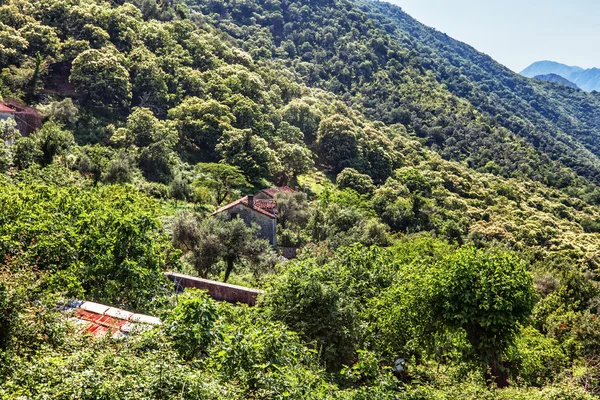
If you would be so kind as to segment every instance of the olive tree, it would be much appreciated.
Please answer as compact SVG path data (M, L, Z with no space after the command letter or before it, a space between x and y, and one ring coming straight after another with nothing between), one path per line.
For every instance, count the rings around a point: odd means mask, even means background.
M280 192L275 197L278 208L278 219L280 224L283 228L287 228L291 225L301 228L307 224L311 214L310 204L309 204L306 193L300 192L295 192L291 193L285 192Z
M236 265L244 263L250 265L256 276L262 268L273 265L275 261L275 255L268 241L258 238L259 227L255 225L249 226L241 219L237 218L229 221L220 216L201 219L194 214L184 213L176 219L173 231L173 244L185 252L187 257L199 275L203 277L224 272L224 282L228 280Z

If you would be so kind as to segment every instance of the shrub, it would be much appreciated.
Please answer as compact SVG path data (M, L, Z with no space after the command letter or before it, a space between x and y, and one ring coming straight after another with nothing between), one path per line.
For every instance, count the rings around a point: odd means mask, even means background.
M361 194L371 194L376 189L370 176L360 173L356 170L352 168L347 168L340 172L337 176L336 181L339 187L343 189L345 188L349 188L354 190Z

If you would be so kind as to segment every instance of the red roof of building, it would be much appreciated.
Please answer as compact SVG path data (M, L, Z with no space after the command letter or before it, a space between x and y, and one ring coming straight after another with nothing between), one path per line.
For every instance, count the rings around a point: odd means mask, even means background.
M16 111L11 108L10 108L5 105L1 103L0 104L0 112L3 113L9 113L14 114Z
M273 218L277 218L277 205L274 199L275 195L282 192L289 193L293 193L296 191L288 186L281 187L276 187L262 190L260 193L264 193L272 199L254 199L254 205L253 210ZM238 205L243 205L249 208L248 200L248 196L247 196L224 206L212 213L212 215L218 214Z
M254 207L257 208L276 214L277 212L277 204L275 200L258 199L254 199Z
M288 186L284 186L282 187L275 187L267 189L260 191L268 195L269 197L274 198L276 194L281 193L279 192L293 193L296 191Z
M264 215L268 216L272 218L276 218L276 203L274 207L270 207L270 204L266 204L263 202L270 202L273 200L264 200L254 199L254 207L252 209ZM218 214L238 205L242 205L246 207L250 208L248 201L248 196L247 196L224 206L212 213L212 215Z

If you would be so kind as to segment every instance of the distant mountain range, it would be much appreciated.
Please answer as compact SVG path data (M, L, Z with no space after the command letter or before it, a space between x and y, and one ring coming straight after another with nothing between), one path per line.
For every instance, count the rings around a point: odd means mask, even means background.
M550 82L558 83L572 88L579 89L579 88L576 84L561 76L553 73L549 74L543 75L538 75L533 78L537 79Z
M521 75L531 78L553 74L557 75L575 84L580 88L589 92L594 91L600 91L600 69L597 68L585 69L575 66L571 66L551 61L540 61L534 63L521 72Z

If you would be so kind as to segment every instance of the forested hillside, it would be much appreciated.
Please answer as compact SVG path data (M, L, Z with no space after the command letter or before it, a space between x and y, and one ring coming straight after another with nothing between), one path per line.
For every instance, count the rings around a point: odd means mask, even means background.
M600 265L600 95L518 76L472 48L424 26L388 3L343 0L301 1L0 0L0 100L8 107L37 109L41 129L23 136L10 118L0 122L0 397L4 399L228 399L307 398L388 399L457 398L590 399L600 394L598 358L600 290L596 271ZM161 317L164 325L125 340L86 338L56 306L73 299L84 299ZM279 209L277 241L282 247L299 249L299 259L288 261L256 236L259 228L210 216L220 206L263 188L285 184L299 191L275 197ZM255 308L221 304L194 290L175 297L163 271L174 270L266 290Z
M369 116L388 123L401 123L430 145L438 147L446 158L468 161L471 167L484 169L489 160L497 163L504 174L520 173L555 186L570 185L569 174L561 170L565 165L596 183L599 176L597 151L593 148L598 128L592 114L581 110L596 102L595 96L577 92L562 113L563 105L554 93L541 93L535 85L466 45L422 25L405 14L397 7L381 2L360 4L356 7L338 7L329 2L306 3L312 12L302 14L303 2L283 3L275 8L269 3L259 1L245 6L244 12L238 12L235 2L226 7L211 8L212 2L201 3L200 9L233 36L242 39L239 44L250 52L265 49L263 57L282 58L305 77L306 82L336 92L362 108ZM282 30L274 31L268 18L252 18L253 13L257 15L281 15ZM470 115L468 106L462 107L456 103L456 97L468 100L483 116ZM291 40L295 52L279 56L275 49L288 47ZM586 141L594 154L584 150L581 143ZM529 146L538 150L534 155ZM559 163L551 163L546 157Z
M533 78L544 81L557 83L573 88L578 89L578 86L574 83L566 79L559 75L553 74L549 74L545 75L538 75Z
M495 118L498 122L529 142L539 151L586 176L595 181L597 180L597 165L598 149L592 146L598 134L598 121L589 107L596 104L598 97L594 94L588 94L559 87L555 90L544 91L535 81L525 79L497 63L489 57L462 43L455 41L440 33L423 26L396 8L390 11L392 23L397 23L401 28L401 32L409 32L420 39L416 43L419 51L431 48L434 52L428 57L423 54L424 63L431 62L439 81L447 86L455 94L470 101L475 107ZM578 154L580 142L593 153L593 157L586 153ZM382 6L383 13L390 9L384 3L373 3ZM564 96L570 96L570 102L561 101ZM594 165L592 173L586 165Z

